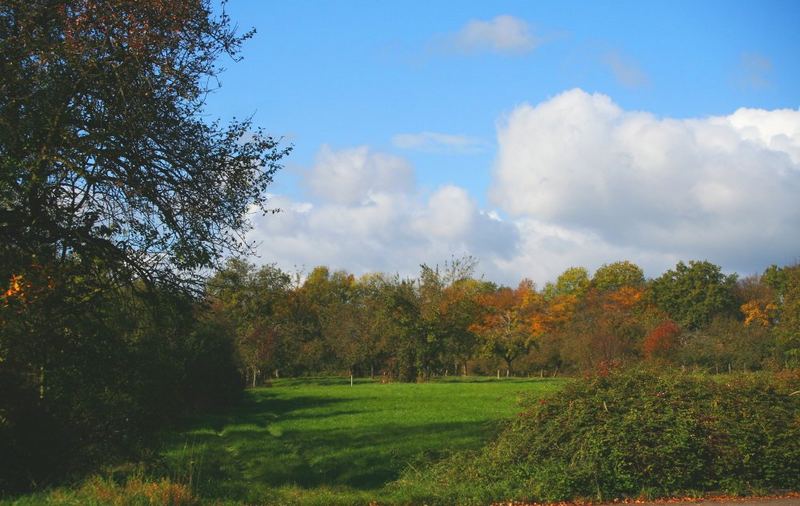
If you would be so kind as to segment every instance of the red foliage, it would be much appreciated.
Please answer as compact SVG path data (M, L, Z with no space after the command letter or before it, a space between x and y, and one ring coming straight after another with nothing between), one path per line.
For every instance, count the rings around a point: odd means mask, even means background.
M643 352L646 359L665 358L674 347L677 341L677 337L680 333L680 328L676 323L671 320L665 320L651 331L645 338L643 345Z

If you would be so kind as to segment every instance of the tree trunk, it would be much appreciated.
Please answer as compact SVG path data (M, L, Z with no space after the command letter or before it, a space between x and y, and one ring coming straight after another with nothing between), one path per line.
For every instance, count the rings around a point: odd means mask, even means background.
M45 371L44 366L40 366L39 377L39 396L40 400L43 400L45 396Z

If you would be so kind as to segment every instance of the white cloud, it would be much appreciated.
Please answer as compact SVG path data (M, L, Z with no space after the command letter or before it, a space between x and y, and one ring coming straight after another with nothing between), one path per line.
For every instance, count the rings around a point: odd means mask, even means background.
M538 45L538 41L533 35L528 23L521 19L508 15L500 15L488 21L480 20L471 20L458 32L452 38L452 44L455 49L463 52L470 53L485 51L490 51L500 53L514 53L518 54L530 52Z
M576 88L538 104L517 106L498 126L498 150L489 197L498 210L482 209L463 187L447 185L428 192L414 185L414 169L408 161L364 147L336 150L323 146L312 169L301 172L312 197L292 200L277 195L271 204L284 212L255 218L255 228L249 239L258 241L262 262L278 262L282 267L326 265L358 273L379 271L415 275L421 263L434 264L455 255L470 254L480 259L479 269L491 280L512 285L529 276L541 285L571 266L580 265L592 270L605 263L626 259L639 263L651 277L659 274L680 260L707 259L729 270L747 274L759 271L771 263L791 263L800 253L800 110L741 109L727 116L687 119L660 118L646 112L626 111L603 94L588 94Z
M323 146L314 169L306 173L308 186L321 196L320 202L298 202L279 196L273 197L271 205L283 211L277 214L264 216L253 215L254 229L247 239L259 243L258 250L262 262L276 262L287 270L299 265L308 268L322 264L358 273L379 271L412 275L418 273L420 263L437 264L454 256L468 253L481 257L481 268L496 278L498 260L510 258L516 250L518 239L516 226L482 211L463 188L450 185L442 187L429 194L407 186L402 192L397 189L404 186L373 180L381 175L396 181L400 172L402 181L413 180L413 175L405 172L411 166L402 159L360 148L335 151ZM366 175L367 181L356 181Z
M355 204L368 198L373 193L404 193L414 190L414 177L413 168L402 158L386 154L372 152L366 146L336 151L327 146L323 146L318 154L316 162L306 180L307 186L313 194L324 200L340 204Z
M476 153L483 150L485 143L478 139L467 136L425 131L418 133L408 133L398 134L392 137L392 144L398 148L425 152L440 153L444 152L464 154Z
M673 259L706 258L734 271L751 272L773 262L791 262L800 251L800 114L797 110L770 111L742 109L729 116L681 120L655 117L651 113L624 111L607 96L573 89L535 106L523 105L512 111L498 131L499 150L491 193L492 201L516 218L517 222L545 224L577 235L565 240L546 242L544 238L552 236L523 225L527 252L536 251L547 257L562 244L569 244L600 257L602 251L628 253L631 260L649 259L657 273L670 265L655 265Z

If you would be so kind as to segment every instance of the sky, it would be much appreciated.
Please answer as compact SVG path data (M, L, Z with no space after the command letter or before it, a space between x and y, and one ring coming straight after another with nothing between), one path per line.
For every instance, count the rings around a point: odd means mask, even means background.
M708 260L742 276L758 273L771 264L785 265L800 261L800 29L800 1L609 2L525 1L470 2L276 1L233 0L225 8L241 32L254 27L256 35L244 45L241 61L222 60L221 87L207 99L208 118L248 117L293 149L270 189L276 214L252 216L257 264L274 263L287 270L309 270L318 264L359 274L378 271L413 276L422 264L434 265L469 254L479 259L478 272L491 281L512 285L527 277L541 286L571 266L596 267L619 260L633 260L654 278L681 260Z

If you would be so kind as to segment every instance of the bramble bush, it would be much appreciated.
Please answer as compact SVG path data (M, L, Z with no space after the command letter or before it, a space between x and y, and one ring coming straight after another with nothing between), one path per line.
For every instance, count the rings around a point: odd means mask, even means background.
M713 377L640 368L575 381L550 398L529 401L523 412L502 431L498 438L477 453L457 454L422 471L408 470L398 482L406 496L432 503L484 504L499 500L557 500L694 495L709 491L732 493L759 493L767 490L800 489L800 371L771 374L740 374Z

